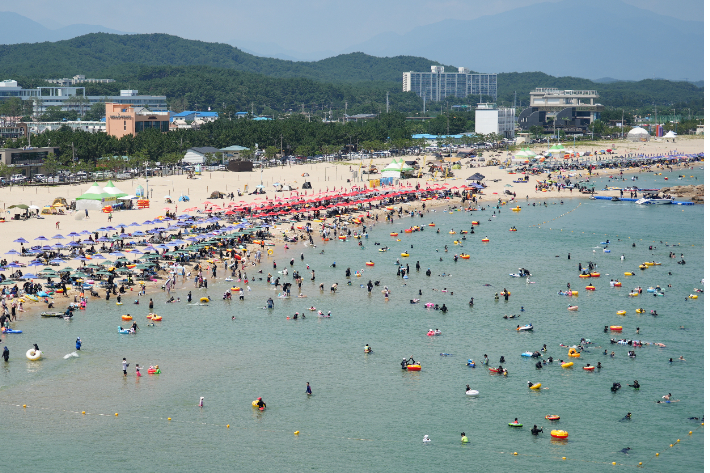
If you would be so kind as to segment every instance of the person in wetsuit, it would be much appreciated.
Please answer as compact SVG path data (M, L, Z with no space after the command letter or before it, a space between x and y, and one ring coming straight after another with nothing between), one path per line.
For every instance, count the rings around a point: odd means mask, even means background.
M259 397L257 401L257 407L260 408L265 408L266 406L265 402L263 401L261 397Z
M407 368L407 362L406 358L403 358L402 363L401 361L401 366L403 370L406 370Z
M8 362L9 360L9 351L7 347L5 345L3 352L2 351L2 356L5 362Z
M538 428L535 424L531 430L531 433L534 435L538 435L538 434L543 432L543 430L542 428Z

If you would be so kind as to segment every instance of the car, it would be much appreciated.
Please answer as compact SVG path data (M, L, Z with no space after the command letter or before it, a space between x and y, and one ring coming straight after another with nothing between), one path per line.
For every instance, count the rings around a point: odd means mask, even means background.
M37 174L33 176L34 183L35 182L42 183L47 181L47 177L45 175L41 174Z

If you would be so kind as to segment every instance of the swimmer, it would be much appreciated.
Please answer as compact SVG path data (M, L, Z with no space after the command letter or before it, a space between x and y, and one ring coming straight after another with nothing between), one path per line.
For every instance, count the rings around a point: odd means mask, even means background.
M669 394L667 395L662 396L662 399L666 400L670 400L671 398L671 393L667 393Z
M431 442L431 439L427 436L429 435L424 435L423 442L423 443L427 443Z

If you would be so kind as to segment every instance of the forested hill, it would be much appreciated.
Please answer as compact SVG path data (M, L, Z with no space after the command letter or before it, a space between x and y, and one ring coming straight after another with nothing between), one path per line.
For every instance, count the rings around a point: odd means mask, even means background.
M62 41L28 44L0 45L0 72L4 77L19 76L49 78L69 77L81 73L89 77L104 76L114 78L120 77L135 65L158 66L183 66L202 65L256 73L279 78L301 77L326 82L388 81L401 83L403 71L428 71L431 65L438 63L425 58L409 56L382 58L356 53L341 55L314 62L297 62L254 56L229 45L191 40L165 34L118 35L103 33L94 33Z

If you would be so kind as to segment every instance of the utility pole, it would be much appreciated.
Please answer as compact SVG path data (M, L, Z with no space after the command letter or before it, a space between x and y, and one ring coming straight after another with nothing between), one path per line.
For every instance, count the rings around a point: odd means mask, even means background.
M386 112L389 113L389 93L387 90L386 97Z
M423 98L423 116L426 112L426 95L424 95Z

